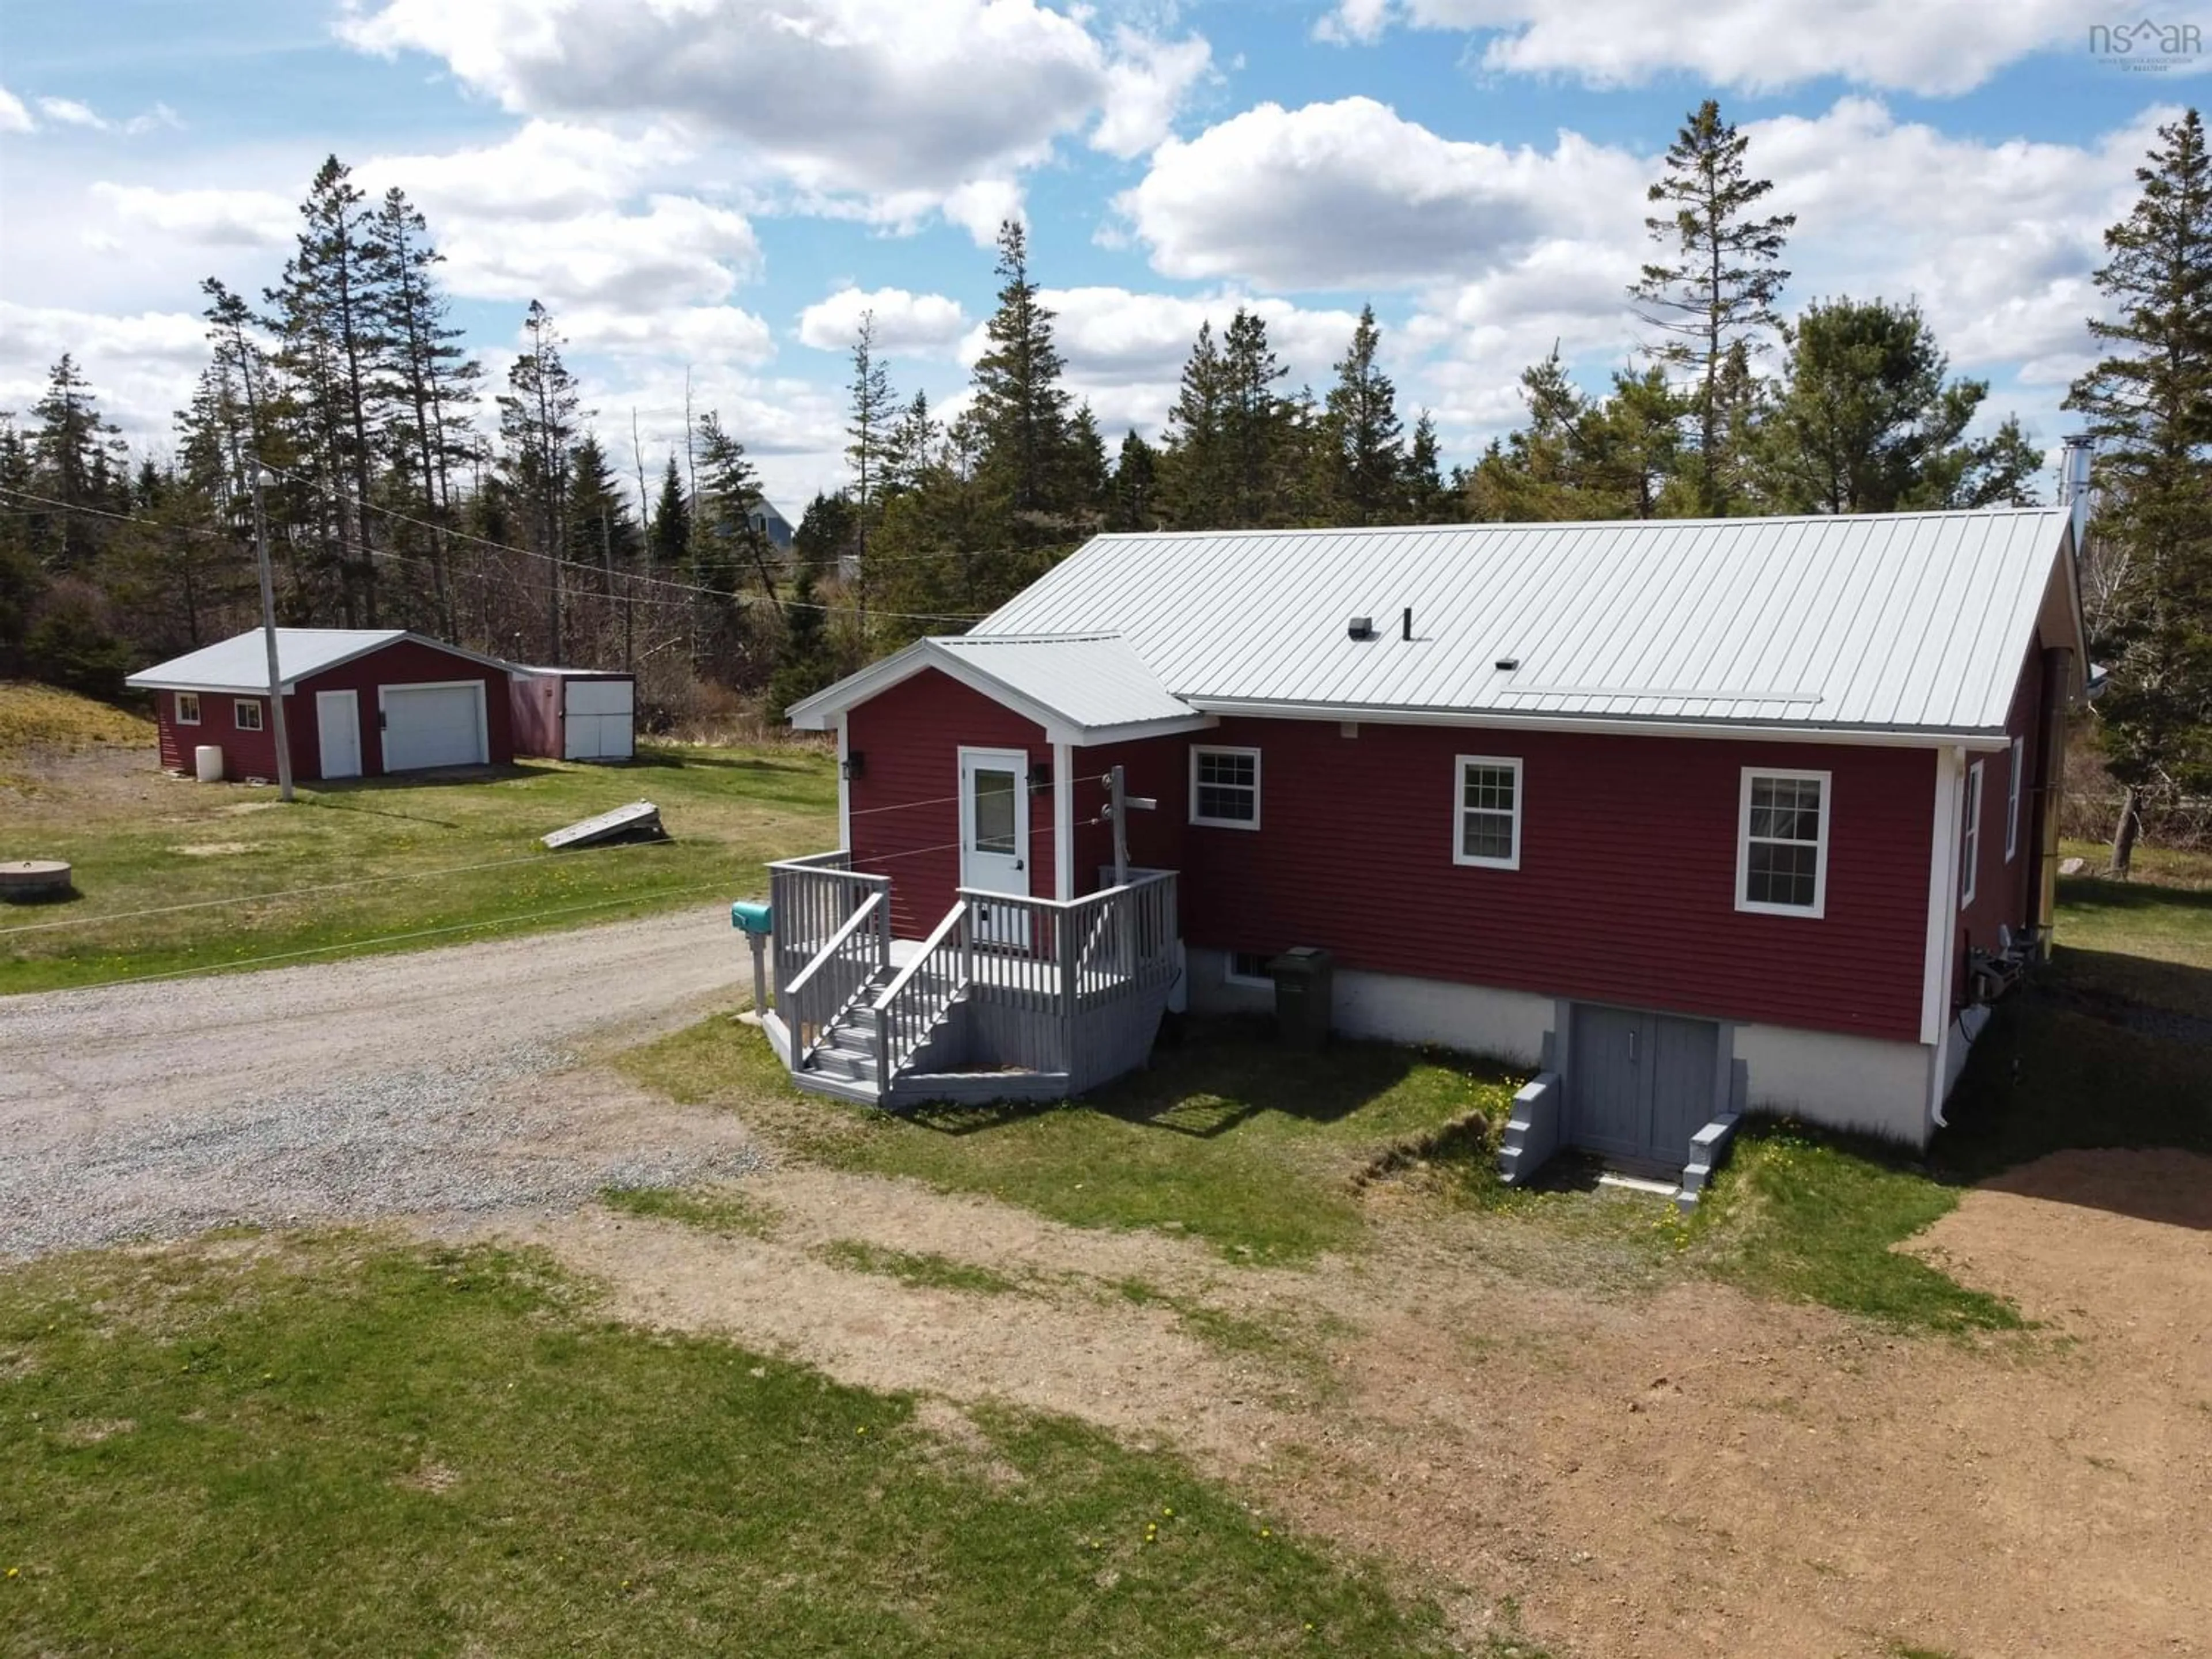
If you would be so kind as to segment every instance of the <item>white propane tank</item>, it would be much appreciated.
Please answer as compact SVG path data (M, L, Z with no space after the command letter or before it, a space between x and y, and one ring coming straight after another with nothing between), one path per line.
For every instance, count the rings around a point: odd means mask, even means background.
M224 776L224 757L221 745L204 744L195 748L195 769L198 781L204 783L221 782Z

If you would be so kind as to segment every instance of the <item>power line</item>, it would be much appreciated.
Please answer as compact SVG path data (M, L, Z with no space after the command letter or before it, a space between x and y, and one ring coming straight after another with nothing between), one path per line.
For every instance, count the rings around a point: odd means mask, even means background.
M138 525L167 534L189 536L230 543L233 538L220 532L195 526L167 524L135 514L119 513L64 501L11 485L0 485L0 493L52 508L117 522ZM414 526L499 552L569 568L604 579L605 566L501 543L453 527L440 526L375 503L367 503L368 509ZM969 622L981 620L989 613L916 613L890 611L878 607L778 599L775 603L785 608L928 622ZM758 602L754 597L633 571L617 571L623 580L749 606ZM434 566L436 562L390 550L362 549L340 534L337 538L340 550L372 561L384 559ZM635 602L679 605L686 601L629 598ZM525 584L541 592L552 591L549 586ZM283 477L296 476L273 467Z

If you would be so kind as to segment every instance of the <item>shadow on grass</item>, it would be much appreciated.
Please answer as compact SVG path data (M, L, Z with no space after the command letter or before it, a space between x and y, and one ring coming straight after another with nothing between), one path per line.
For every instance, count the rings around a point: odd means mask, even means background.
M799 751L788 759L734 756L702 751L641 746L634 757L623 764L630 769L686 770L697 769L755 772L803 778L820 775L823 772L827 752Z
M2212 911L2212 888L2191 888L2160 883L2079 877L2057 879L2058 900L2065 908L2078 912L2134 914L2179 909Z

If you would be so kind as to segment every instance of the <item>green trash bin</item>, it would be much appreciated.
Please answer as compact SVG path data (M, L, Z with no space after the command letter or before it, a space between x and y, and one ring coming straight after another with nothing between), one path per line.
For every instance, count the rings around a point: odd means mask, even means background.
M1267 966L1274 986L1277 1024L1279 1038L1289 1048L1312 1050L1325 1047L1329 1038L1333 1018L1333 955L1320 947L1292 947L1273 959Z

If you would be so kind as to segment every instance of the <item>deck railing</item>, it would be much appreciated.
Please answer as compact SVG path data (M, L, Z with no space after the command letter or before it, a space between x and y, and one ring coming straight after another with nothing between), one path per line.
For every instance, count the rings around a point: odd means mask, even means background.
M794 1069L805 1069L826 1039L835 1024L864 996L878 972L887 965L890 948L888 893L874 890L843 923L822 948L779 992L779 1010L788 1031Z
M849 851L839 850L769 864L774 981L778 1008L783 1009L792 983L872 895L884 896L886 930L890 878L852 872Z
M957 902L919 951L880 995L876 1004L878 1077L887 1082L909 1062L962 990L969 913L966 899Z

